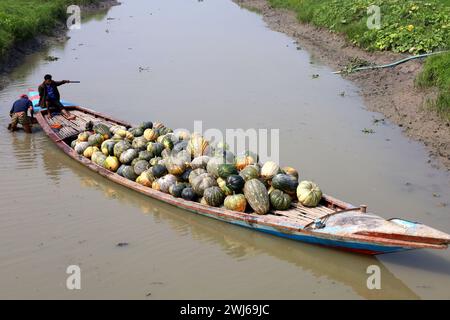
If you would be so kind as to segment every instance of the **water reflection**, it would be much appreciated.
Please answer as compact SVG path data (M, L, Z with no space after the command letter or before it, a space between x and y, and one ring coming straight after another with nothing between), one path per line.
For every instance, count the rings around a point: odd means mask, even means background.
M102 191L105 197L139 209L143 214L151 216L155 223L164 223L170 225L171 229L182 236L188 235L194 240L218 245L228 255L235 259L247 259L253 256L266 255L288 262L312 274L317 278L325 277L350 287L359 295L367 299L418 299L419 297L381 263L377 258L369 256L362 256L277 238L193 214L144 196L113 183L83 167L77 164L67 166L72 160L66 157L55 156L51 149L47 147L42 159L46 168L54 168L69 167L71 172L77 177L81 187L94 189ZM366 285L367 277L366 270L369 265L376 265L380 268L383 279L383 285L382 290L369 290ZM51 173L57 177L60 171L56 170Z

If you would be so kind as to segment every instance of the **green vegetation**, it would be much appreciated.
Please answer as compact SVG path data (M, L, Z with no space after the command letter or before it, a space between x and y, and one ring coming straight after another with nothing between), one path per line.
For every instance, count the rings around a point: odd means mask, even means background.
M415 54L450 49L450 0L427 0L423 1L405 0L268 0L273 7L285 8L295 11L299 20L345 34L352 43L368 50L387 50L395 52ZM450 54L428 57L423 70L416 82L421 87L437 86L440 91L439 95L434 105L441 114L449 116L450 112ZM370 5L380 6L381 12L381 29L369 29L366 24L370 15L367 11Z
M449 120L450 120L450 53L436 56L428 58L426 63L421 73L416 80L417 85L421 87L435 87L439 88L439 93L437 99L432 104L441 115Z
M59 21L64 21L68 17L66 10L67 6L71 4L86 4L98 2L100 0L0 0L0 58L7 53L14 43L32 38L38 34L50 34Z

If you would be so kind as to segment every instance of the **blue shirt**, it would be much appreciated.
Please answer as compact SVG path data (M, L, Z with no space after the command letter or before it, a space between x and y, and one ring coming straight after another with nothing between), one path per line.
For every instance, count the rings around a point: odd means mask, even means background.
M13 113L23 112L27 112L28 108L33 106L32 102L28 99L26 98L22 98L16 101L15 101L12 107L10 112Z
M52 100L56 100L56 96L54 91L53 86L49 85L46 85L47 91L47 95L48 99Z

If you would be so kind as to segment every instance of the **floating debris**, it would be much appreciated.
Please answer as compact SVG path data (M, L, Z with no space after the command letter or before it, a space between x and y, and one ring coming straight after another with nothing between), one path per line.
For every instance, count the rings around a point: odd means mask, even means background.
M47 61L55 61L59 60L59 57L49 55L50 56L48 56L44 59Z
M123 242L124 243L119 243L115 246L118 247L124 247L129 245L129 243Z
M313 74L312 77L312 79L316 79L319 78L320 75L318 74Z
M376 132L372 129L365 128L361 130L363 131L362 132L366 134L373 134Z

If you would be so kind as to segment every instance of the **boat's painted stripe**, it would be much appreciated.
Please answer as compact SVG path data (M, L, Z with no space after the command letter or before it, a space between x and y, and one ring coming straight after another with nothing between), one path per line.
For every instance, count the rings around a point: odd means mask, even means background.
M362 253L371 254L389 253L408 250L412 250L413 248L397 246L381 245L363 242L343 241L318 237L313 235L309 235L298 233L289 233L281 232L274 228L267 226L253 224L249 224L243 221L235 220L226 220L204 212L194 211L195 213L213 218L257 231L297 241L329 247L333 247Z

